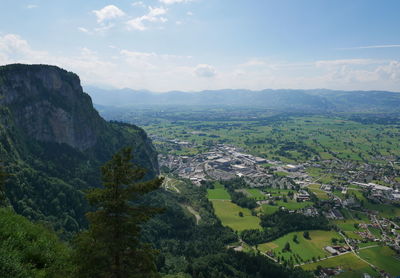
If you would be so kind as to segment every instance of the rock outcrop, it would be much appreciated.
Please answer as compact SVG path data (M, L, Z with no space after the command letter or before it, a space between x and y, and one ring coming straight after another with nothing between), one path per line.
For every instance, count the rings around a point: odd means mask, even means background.
M85 223L84 214L88 208L82 193L83 189L100 185L100 166L117 151L127 145L133 148L134 162L147 169L147 177L150 178L158 173L157 154L150 140L142 129L133 125L106 122L93 107L90 96L84 93L77 75L54 66L14 64L0 67L0 163L4 163L12 175L7 186L8 199L15 210L31 219L45 221L59 229L70 231L79 230Z

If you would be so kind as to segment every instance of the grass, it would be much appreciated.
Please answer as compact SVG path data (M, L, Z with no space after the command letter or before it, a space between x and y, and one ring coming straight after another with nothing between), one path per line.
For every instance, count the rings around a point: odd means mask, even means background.
M330 198L326 192L320 189L320 184L311 184L307 187L317 196L317 198L322 200L326 200L330 199Z
M208 189L207 192L207 198L210 200L231 200L230 194L228 192L224 187L224 186L217 182L215 182L214 185L214 189Z
M253 198L256 200L265 200L266 198L266 196L264 194L263 195L259 189L246 189L247 193Z
M293 200L288 199L288 201L287 203L283 201L275 201L276 205L270 205L266 204L262 205L262 211L266 214L271 214L279 210L280 207L284 207L289 210L296 210L311 206L313 205L313 203L308 201L306 202L297 202Z
M380 238L381 236L381 230L378 228L374 228L376 227L369 226L368 229L376 238Z
M169 110L162 107L163 111L157 110L158 116L154 118L154 111L146 110L136 111L136 120L149 133L172 139L178 139L197 143L195 150L187 149L181 151L193 153L210 142L231 144L243 148L246 152L286 162L295 162L306 161L310 159L310 153L304 151L305 148L310 149L324 159L332 159L336 158L358 161L362 159L373 162L388 163L383 159L376 158L377 156L400 155L400 132L396 125L364 124L349 120L343 117L321 116L309 116L289 117L283 120L263 120L274 114L259 110L236 109L233 114L229 109L210 110L210 111L197 107L184 111ZM294 141L300 147L293 150L286 150ZM334 180L334 177L328 176L320 181L324 183ZM319 177L324 173L319 172L312 176ZM376 140L379 134L381 140ZM149 122L150 115L153 120Z
M289 173L287 172L278 171L274 172L274 174L280 177L285 177L289 175Z
M220 219L223 225L231 228L236 231L242 231L246 229L261 229L260 222L259 218L251 215L251 211L248 209L242 208L231 202L227 200L211 200L215 211L216 216ZM239 212L242 212L244 216L242 217L239 216Z
M325 268L334 267L341 267L345 272L336 277L349 278L358 277L362 277L363 273L368 273L374 277L377 277L377 272L373 269L365 262L359 259L358 257L351 253L338 256L329 259L314 263L308 264L301 266L304 270L315 270L318 266L327 267Z
M274 206L265 204L263 205L262 206L262 212L265 214L269 215L274 213L279 210L279 206Z
M386 246L380 246L378 247L373 247L361 250L360 250L359 254L361 258L362 258L381 269L384 270L394 276L400 276L400 259L395 257L396 253L393 250Z
M297 260L297 264L303 261L310 261L313 257L316 258L320 257L323 258L330 254L324 250L324 247L332 244L331 241L332 238L341 238L337 232L333 231L321 231L309 231L311 240L305 239L302 232L293 232L281 237L274 241L262 244L258 246L259 250L265 252L271 250L275 253L276 256L283 257L287 260L291 257L296 257L293 255L297 254L302 260ZM283 252L282 250L287 242L288 244L289 242L292 252ZM293 239L295 235L297 235L298 243L294 242Z
M296 210L311 206L313 205L313 202L307 201L302 202L298 202L293 200L288 199L288 201L287 203L283 201L276 201L276 203L278 206L278 207L282 206L289 210Z
M371 242L363 242L358 244L358 247L361 248L372 246L377 245L377 242L373 242L373 241Z

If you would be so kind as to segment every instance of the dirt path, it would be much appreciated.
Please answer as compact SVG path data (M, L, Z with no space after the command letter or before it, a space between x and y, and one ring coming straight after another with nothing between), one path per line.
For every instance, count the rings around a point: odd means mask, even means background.
M201 217L197 211L195 210L190 206L185 206L188 210L191 213L195 216L196 220L196 224L198 225L201 219Z
M166 190L167 189L174 191L180 194L181 193L179 189L173 184L173 180L168 177L164 177L164 181L163 186L164 186Z

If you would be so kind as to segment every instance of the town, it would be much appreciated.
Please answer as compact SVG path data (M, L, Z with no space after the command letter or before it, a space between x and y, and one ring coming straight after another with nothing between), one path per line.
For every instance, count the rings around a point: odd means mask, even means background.
M242 178L249 188L258 189L262 196L257 198L257 206L283 204L279 209L286 210L290 213L300 213L310 217L322 215L334 223L346 223L346 217L343 209L357 216L362 215L366 221L354 222L354 229L344 229L345 224L338 226L338 232L343 239L323 247L327 256L306 262L302 262L297 265L326 260L333 257L351 253L361 259L358 254L359 250L385 245L400 252L400 226L389 218L384 216L372 207L365 206L364 202L376 204L398 206L400 199L399 184L386 177L387 186L368 181L367 175L373 173L379 173L379 167L372 165L365 165L361 168L350 163L337 161L314 161L298 164L288 164L248 154L244 150L231 145L221 144L216 144L203 153L192 155L159 154L160 165L162 169L180 178L190 181L197 186L201 186L208 181L221 181ZM340 174L341 181L337 183L324 179L324 174L318 177L310 175L307 169L311 168L325 170L330 174ZM270 188L294 193L289 197L301 205L296 208L286 208L283 201L290 196L271 194ZM158 137L153 139L160 140L179 147L191 147L191 143L174 139L170 140ZM323 269L322 275L332 275L341 273L340 267ZM276 261L277 254L271 249L263 253L268 257ZM382 273L382 277L386 277L387 273ZM243 247L238 247L240 251Z

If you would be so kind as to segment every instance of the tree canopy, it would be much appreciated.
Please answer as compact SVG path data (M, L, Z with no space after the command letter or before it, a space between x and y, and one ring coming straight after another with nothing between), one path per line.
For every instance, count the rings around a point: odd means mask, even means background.
M140 241L141 225L162 210L160 209L135 203L145 194L159 188L163 180L159 178L144 182L145 170L132 163L131 148L125 148L113 156L113 158L102 167L102 181L104 187L92 189L87 192L86 197L95 210L86 214L90 224L89 230L79 235L76 241L77 249L77 277L105 277L109 278L150 277L158 277L154 260L155 251Z

